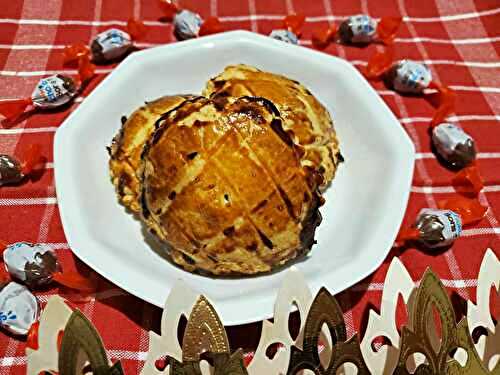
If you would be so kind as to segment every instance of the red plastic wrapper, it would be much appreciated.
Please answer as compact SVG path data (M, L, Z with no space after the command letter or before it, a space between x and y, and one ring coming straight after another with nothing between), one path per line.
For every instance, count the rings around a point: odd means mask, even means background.
M402 22L402 17L383 17L379 22L377 28L377 34L380 41L385 44L389 44L392 43Z
M9 274L4 268L0 267L0 289L1 289L11 281L10 275ZM0 248L4 248L3 245L3 244L0 240Z
M436 90L436 93L427 95L425 97L427 101L431 103L436 109L436 113L435 113L431 122L431 128L433 128L444 122L447 116L454 111L455 108L456 94L453 90L447 87L441 86L434 82L430 82L429 88Z
M220 21L217 17L207 17L200 27L199 36L203 36L210 35L222 32L224 31L224 27Z
M133 42L142 38L146 33L146 28L143 22L135 19L129 19L127 23L126 31L114 28L109 29L97 35L93 40L90 47L82 43L78 43L65 47L64 52L64 63L67 64L86 58L90 57L93 62L101 64L120 59L130 52L133 47Z
M37 288L48 284L53 281L63 286L73 289L89 293L95 291L95 285L93 281L75 272L63 271L55 253L43 246L26 242L18 242L5 246L3 253L3 259L6 269L12 278L21 282L31 288Z
M383 17L378 21L367 15L359 14L347 18L339 26L333 25L328 28L320 29L316 30L313 34L313 45L320 49L324 49L332 42L337 41L346 44L356 44L381 43L387 45L392 43L402 21L402 17Z
M283 20L282 24L283 28L294 33L298 37L300 37L302 28L305 22L305 15L301 13L297 13L299 14L291 14L286 16Z
M477 199L469 199L461 196L457 196L449 199L438 202L438 207L441 209L451 210L455 212L461 216L462 222L464 226L472 225L482 220L486 214L487 210L487 207L481 205Z
M333 42L336 35L337 29L336 25L331 25L333 26L320 28L314 30L312 36L312 43L315 48L320 49L325 49L329 44Z
M40 145L36 144L32 144L20 159L7 155L0 155L0 186L5 185L19 184L39 166L43 163L44 158L42 157Z
M161 10L164 15L164 19L167 21L171 22L175 16L180 10L180 7L177 5L175 1L169 0L160 0L159 3Z
M454 91L433 81L431 72L427 66L421 63L410 60L393 61L393 47L388 47L382 52L375 53L370 59L363 73L369 80L378 80L382 79L386 81L388 85L398 92L406 94L418 94L428 96L425 89L432 89L437 92L434 94L430 94L434 105L437 108L432 120L431 127L442 123L449 114L454 111L455 100L456 96Z
M127 25L127 30L130 35L132 38L132 40L139 40L143 38L147 33L147 30L145 24L141 21L132 18L128 20Z
M40 110L56 108L70 102L78 93L82 88L86 82L92 78L95 72L95 66L92 64L87 56L79 58L78 76L75 78L60 74L50 76L40 80L34 90L30 98L14 99L0 100L0 114L4 116L7 121L13 121L20 117L23 113L33 110Z
M26 344L27 347L33 350L38 350L39 348L39 338L38 340L39 334L39 328L40 324L38 320L36 322L32 324L27 333L27 337Z
M458 192L468 195L477 196L484 186L483 180L475 163L470 166L462 169L453 177L452 182L453 185Z

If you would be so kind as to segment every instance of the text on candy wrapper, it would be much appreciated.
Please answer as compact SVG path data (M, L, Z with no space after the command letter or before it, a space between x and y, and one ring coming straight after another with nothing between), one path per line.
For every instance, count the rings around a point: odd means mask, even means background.
M51 102L55 101L61 96L64 94L60 85L57 84L57 82L52 83L49 79L43 79L38 86L41 95L49 101Z

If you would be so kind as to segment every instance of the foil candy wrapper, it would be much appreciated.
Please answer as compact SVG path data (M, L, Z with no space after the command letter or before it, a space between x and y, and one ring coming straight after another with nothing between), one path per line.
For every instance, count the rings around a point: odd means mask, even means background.
M86 55L79 58L78 65L78 75L75 80L70 77L60 74L54 75L41 79L37 84L31 96L26 98L21 98L0 100L0 113L5 121L13 121L20 118L21 115L26 114L34 109L52 109L63 105L71 101L77 94L84 84L94 76L95 72L95 66L90 63L90 58Z
M63 271L57 257L54 252L39 244L34 244L26 242L18 242L7 246L3 252L3 258L6 269L13 279L21 282L31 288L36 288L54 282L62 286L84 292L94 292L96 289L96 283L89 277L82 276L80 273L72 271Z
M133 46L132 37L126 32L118 29L112 28L97 35L91 43L91 47L92 57L94 61L101 63L117 59L124 56Z
M420 233L419 241L429 248L435 248L447 246L453 243L455 239L459 237L462 232L462 221L459 215L453 211L449 210L427 209L422 209L419 213L415 225Z
M367 15L360 14L349 17L340 24L338 31L339 40L343 43L369 43L375 40L377 28L377 21Z
M33 323L37 321L39 316L40 310L38 302L35 296L24 286L15 282L10 282L0 290L0 326L13 334L20 335L26 335Z
M203 22L200 16L197 14L188 10L182 10L176 14L173 20L174 28L174 33L178 40L184 40L188 39L195 38L199 35L200 29Z
M432 79L432 75L428 67L423 64L410 60L401 60L392 66L388 75L390 83L397 92L406 93L421 94L431 83Z
M18 184L40 164L42 163L44 159L41 154L41 148L39 144L31 144L23 154L21 158L19 158L3 154L0 154L0 186L10 184Z
M60 74L41 79L38 83L32 94L31 98L34 106L42 109L58 107L67 103L77 94L77 86L72 78Z
M463 129L453 124L447 123L443 123L433 128L432 133L432 140L437 152L442 158L453 166L462 168L472 163L476 157L476 152L475 143L471 136L463 131Z
M136 40L142 37L147 33L147 29L142 21L132 18L130 18L127 22L125 31L117 28L111 28L96 35L89 46L85 43L80 42L65 46L63 53L65 65L78 62L79 66L83 65L88 69L94 66L89 61L101 64L113 61L125 56L133 47Z
M61 267L56 257L53 252L37 244L33 244L25 242L19 242L7 246L3 253L3 257L6 269L12 277L22 282L30 287L35 287L46 285L52 281L52 275L56 272L61 272Z
M456 98L455 92L450 88L442 85L432 80L432 75L430 70L426 65L410 60L403 60L393 63L393 48L386 48L384 51L375 53L370 59L367 65L363 70L365 77L371 80L385 79L387 85L392 87L396 91L401 93L418 94L423 95L436 109L431 121L432 127L444 122L447 116L454 111ZM428 95L425 91L427 88L436 90L435 94Z
M20 162L16 159L8 155L0 155L0 186L7 184L15 184L20 182L24 177L21 167Z
M333 24L325 29L324 27L314 30L312 36L312 42L314 46L320 49L326 48L330 43L335 41L345 44L358 44L381 43L387 46L392 45L394 39L402 21L402 17L381 17L378 21L366 14L355 14L342 21L338 27Z
M269 36L274 39L282 41L288 43L296 45L298 44L298 38L296 34L291 31L283 29L278 29L272 31Z

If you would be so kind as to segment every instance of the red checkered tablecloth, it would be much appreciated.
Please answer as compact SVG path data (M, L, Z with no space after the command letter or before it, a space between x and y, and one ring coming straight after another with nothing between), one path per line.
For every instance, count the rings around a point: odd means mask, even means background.
M365 13L377 17L401 15L404 21L395 41L396 58L410 58L427 63L436 80L454 89L459 96L453 119L475 138L479 152L478 165L487 185L479 197L481 203L489 207L488 215L478 224L465 230L462 237L447 251L427 253L411 248L403 252L393 250L387 260L374 274L337 296L344 311L349 334L366 325L367 307L379 307L385 275L391 258L399 256L414 279L418 280L429 265L440 276L459 308L463 299L474 299L478 270L486 248L492 244L498 256L500 247L493 244L500 231L500 3L496 0L253 0L183 0L182 5L197 11L203 16L217 15L227 29L246 29L266 34L278 26L284 15L300 11L307 16L301 43L309 49L312 30L356 13ZM155 0L3 0L0 9L0 98L27 97L41 77L58 72L75 73L62 67L62 48L69 43L90 40L99 32L113 26L122 28L131 16L145 20L148 36L137 46L144 48L174 42L171 25L159 22L161 13ZM55 191L52 151L54 133L63 121L114 66L99 66L97 77L73 104L57 111L36 114L10 128L0 128L0 153L20 155L31 143L40 143L48 161L43 175L21 187L0 187L0 239L8 242L25 241L43 243L56 250L65 267L86 268L73 258L66 242L59 215ZM148 351L148 330L159 332L161 311L100 278L98 293L77 305L100 331L111 359L121 361L128 374L139 373ZM429 104L420 98L402 97L388 90L381 84L375 84L376 89L398 118L416 146L416 168L405 223L410 224L421 207L435 207L437 201L455 194L450 182L453 173L442 167L431 152L428 127L433 111ZM25 374L25 343L0 330L0 374ZM248 352L257 346L261 323L228 328L232 347L242 347ZM357 66L364 65L377 47L356 48L333 44L324 52L347 59ZM55 288L36 293L43 305L59 289Z

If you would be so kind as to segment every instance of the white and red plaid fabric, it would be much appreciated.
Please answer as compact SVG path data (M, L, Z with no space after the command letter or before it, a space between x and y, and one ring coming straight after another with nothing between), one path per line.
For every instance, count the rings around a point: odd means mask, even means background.
M493 243L500 233L500 3L496 0L264 0L183 0L182 6L198 11L202 16L217 15L227 29L246 29L266 34L278 26L286 14L301 12L307 16L301 43L309 49L312 31L316 28L357 13L365 13L377 17L402 15L403 22L395 41L396 58L411 58L428 64L436 80L454 89L459 94L453 119L475 138L479 152L478 165L486 184L479 201L489 207L488 216L475 226L465 230L462 237L449 250L424 252L411 248L403 252L392 251L384 264L371 276L336 296L343 308L349 334L365 329L368 307L378 307L387 267L392 257L399 256L414 279L418 281L427 267L431 267L443 280L459 310L463 298L475 300L476 277L486 248L491 245L498 256L500 248ZM131 16L144 20L148 30L147 36L138 46L142 48L174 42L171 25L160 22L161 13L156 0L4 0L0 9L0 98L27 97L41 77L57 72L76 73L62 66L62 47L73 42L89 42L98 33L112 26L122 28ZM31 143L40 143L48 162L43 174L37 179L21 186L0 188L0 238L6 242L27 241L47 244L56 250L65 267L86 268L73 259L65 239L57 207L52 159L52 143L56 129L114 66L100 66L96 77L76 102L58 111L38 113L11 128L0 128L0 153L21 154ZM99 277L99 291L89 299L76 304L92 321L100 332L111 359L121 361L127 374L139 373L148 351L148 330L159 331L161 310L134 297ZM453 174L438 163L431 152L428 125L434 109L420 98L398 96L378 83L374 85L416 145L417 157L411 197L405 221L408 226L422 207L435 207L437 201L455 194L450 182ZM26 365L25 343L1 331L0 336L0 374L24 374ZM232 348L241 347L248 353L257 346L261 323L228 328ZM377 48L373 45L364 48L348 47L332 44L325 52L347 59L357 66L364 64ZM36 293L42 303L60 290L53 288Z

